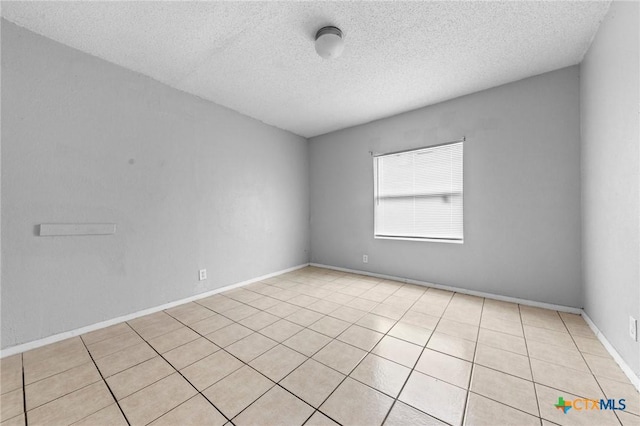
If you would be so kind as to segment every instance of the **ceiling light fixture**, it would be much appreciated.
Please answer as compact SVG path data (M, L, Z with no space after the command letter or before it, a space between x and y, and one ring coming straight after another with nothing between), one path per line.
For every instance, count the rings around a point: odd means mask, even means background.
M332 26L326 26L317 31L315 39L315 48L318 55L325 59L330 59L339 57L344 49L344 41L342 37L342 32L339 28Z

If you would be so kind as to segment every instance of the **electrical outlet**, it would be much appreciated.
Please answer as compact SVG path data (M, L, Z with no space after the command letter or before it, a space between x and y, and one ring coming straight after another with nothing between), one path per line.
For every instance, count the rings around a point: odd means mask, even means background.
M629 319L629 334L632 340L637 341L637 321L634 317L630 316Z
M199 271L199 280L201 281L207 279L207 276L206 269L202 269L200 270Z
M363 263L368 263L368 255L363 255Z

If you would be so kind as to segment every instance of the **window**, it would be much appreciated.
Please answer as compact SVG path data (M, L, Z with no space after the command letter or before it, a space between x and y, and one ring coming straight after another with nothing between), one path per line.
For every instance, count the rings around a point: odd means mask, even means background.
M379 238L390 238L458 242L463 242L463 141L448 144L398 153L374 156L374 176L375 198L374 215L375 223L374 237Z

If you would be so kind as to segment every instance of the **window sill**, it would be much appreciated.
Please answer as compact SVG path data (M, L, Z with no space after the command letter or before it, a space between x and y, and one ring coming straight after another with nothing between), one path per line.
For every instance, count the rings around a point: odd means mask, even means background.
M405 237L383 236L378 235L374 235L374 239L400 240L410 241L429 242L447 243L452 244L464 244L464 240L452 239L437 239L425 238Z

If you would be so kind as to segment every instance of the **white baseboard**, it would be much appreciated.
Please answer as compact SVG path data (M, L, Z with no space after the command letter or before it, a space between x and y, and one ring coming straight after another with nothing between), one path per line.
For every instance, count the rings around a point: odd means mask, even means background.
M579 314L583 313L581 309L562 305L558 305L499 295L480 291L470 290L462 288L436 284L428 282L387 275L326 265L315 263L310 263L311 266L358 274L397 281L429 287L481 297L525 305L560 311L570 313Z
M225 291L240 287L275 276L303 268L310 265L306 263L289 268L219 288L182 299L146 309L122 316L76 329L57 334L33 341L0 350L0 358L20 353L73 337L143 316L174 307L179 305L197 300Z
M640 377L637 376L631 368L624 360L606 338L583 309L582 316L600 341L631 382L640 393Z
M601 342L635 387L640 391L640 379L608 341L590 318L582 309L493 294L479 291L470 290L399 277L314 263L306 263L226 286L193 296L136 312L44 338L7 348L0 351L0 358L13 355L103 328L190 302L279 275L303 268L309 265L322 268L392 280L466 294L525 305L578 314L582 316Z

